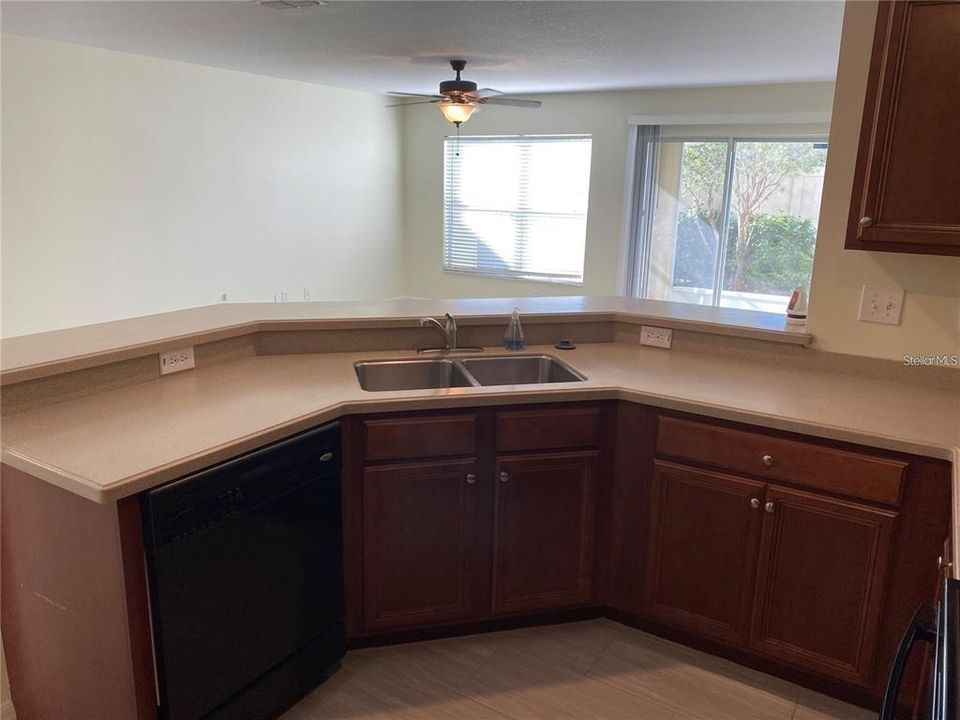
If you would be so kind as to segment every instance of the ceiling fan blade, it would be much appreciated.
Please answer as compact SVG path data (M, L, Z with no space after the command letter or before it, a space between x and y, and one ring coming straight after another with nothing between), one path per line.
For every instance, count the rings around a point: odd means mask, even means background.
M495 89L489 88L481 88L475 93L476 97L481 98L487 98L504 94L500 91Z
M426 98L439 99L443 99L443 96L434 94L429 94L407 93L402 92L388 91L386 94L391 96L404 97Z
M403 107L419 105L424 104L433 104L439 102L439 100L425 100L421 101L410 102L402 103L398 103L384 106L390 108L399 107Z
M538 108L542 105L541 101L504 97L490 97L479 100L484 104L498 105L527 108Z

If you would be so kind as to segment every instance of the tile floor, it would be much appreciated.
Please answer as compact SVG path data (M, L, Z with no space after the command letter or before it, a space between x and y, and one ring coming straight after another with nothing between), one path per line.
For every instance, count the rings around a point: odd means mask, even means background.
M660 639L610 621L598 620L353 651L346 656L339 672L285 714L281 720L369 719L374 720L779 720L869 720L876 715L772 677Z

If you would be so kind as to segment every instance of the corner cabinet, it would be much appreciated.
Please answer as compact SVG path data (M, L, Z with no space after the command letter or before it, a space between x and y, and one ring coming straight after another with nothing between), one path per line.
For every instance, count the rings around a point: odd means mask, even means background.
M345 424L355 460L344 474L347 628L353 638L421 628L449 626L525 614L596 606L594 589L597 499L601 476L601 423L608 406L589 404L542 408L399 414L351 419ZM362 605L362 615L350 609Z
M960 135L957 131L960 101L960 1L882 0L879 4L845 247L849 249L960 256Z

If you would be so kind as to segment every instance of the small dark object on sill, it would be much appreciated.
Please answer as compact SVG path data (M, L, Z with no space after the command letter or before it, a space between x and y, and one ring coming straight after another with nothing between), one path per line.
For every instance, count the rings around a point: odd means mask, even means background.
M560 350L571 350L576 349L576 345L569 339L561 339L554 347Z

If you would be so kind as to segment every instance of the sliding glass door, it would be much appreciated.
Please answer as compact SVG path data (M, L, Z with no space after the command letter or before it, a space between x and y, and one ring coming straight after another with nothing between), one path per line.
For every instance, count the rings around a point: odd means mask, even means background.
M826 155L826 143L824 139L662 138L641 139L640 168L635 196L633 295L646 298L783 313L793 288L809 286Z

